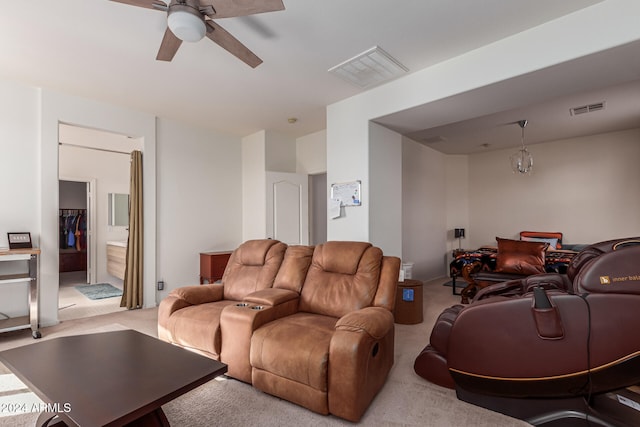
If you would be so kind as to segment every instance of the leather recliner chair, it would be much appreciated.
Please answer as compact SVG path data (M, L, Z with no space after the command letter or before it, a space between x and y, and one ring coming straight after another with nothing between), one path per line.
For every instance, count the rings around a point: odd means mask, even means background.
M369 243L355 242L328 242L315 247L311 263L305 278L296 312L265 324L255 330L251 338L250 359L253 386L265 392L293 402L322 414L332 414L351 421L358 421L385 382L394 360L394 318L392 313L395 303L395 293L400 263L399 258L383 256L382 251Z
M232 253L220 283L205 285L186 286L174 290L160 302L158 313L158 335L160 339L188 348L212 358L219 360L222 347L220 320L224 308L240 302L249 294L272 287L284 257L287 245L276 240L263 239L244 242Z
M469 306L457 305L445 310L437 320L431 334L430 342L415 360L414 368L417 374L436 384L455 389L460 399L523 419L537 425L553 422L566 416L602 421L598 425L622 425L606 421L612 414L598 413L596 397L608 392L640 383L640 335L635 332L640 316L640 237L601 242L586 248L574 258L567 275L541 274L519 280L493 285L481 290Z

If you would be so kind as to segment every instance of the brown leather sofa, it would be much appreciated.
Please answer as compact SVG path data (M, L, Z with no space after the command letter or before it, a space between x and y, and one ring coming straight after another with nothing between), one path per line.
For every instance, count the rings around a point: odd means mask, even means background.
M460 399L508 414L538 425L560 420L567 416L604 420L611 419L611 414L598 413L598 399L612 391L640 383L640 335L635 332L640 318L640 238L628 238L603 242L587 247L574 258L566 275L542 274L519 280L492 285L480 291L469 306L457 305L445 310L438 318L431 333L430 342L415 360L414 368L417 374L432 382L448 388L455 388ZM604 421L600 425L611 425Z
M229 365L227 375L252 384L262 391L290 401L322 414L332 414L354 422L358 421L385 382L394 361L394 321L393 314L400 259L383 255L380 249L363 242L329 242L316 246L288 246L273 240L259 240L244 242L232 255L220 284L182 287L173 291L160 304L158 319L158 334L163 340L196 350Z

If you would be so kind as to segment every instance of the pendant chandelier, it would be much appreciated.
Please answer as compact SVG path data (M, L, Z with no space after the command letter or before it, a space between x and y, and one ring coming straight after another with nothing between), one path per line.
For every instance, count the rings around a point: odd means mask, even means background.
M514 173L519 174L525 175L531 173L533 168L533 157L530 153L525 146L524 141L524 129L529 121L525 120L521 120L516 123L521 127L521 142L522 146L520 150L519 150L510 157L511 165L512 169Z

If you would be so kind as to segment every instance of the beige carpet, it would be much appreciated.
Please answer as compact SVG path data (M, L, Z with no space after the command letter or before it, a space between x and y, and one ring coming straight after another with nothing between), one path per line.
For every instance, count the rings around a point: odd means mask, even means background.
M387 382L358 424L366 426L432 426L436 427L461 426L484 426L489 427L526 426L530 424L457 400L454 391L431 384L414 373L413 360L426 344L434 321L444 308L459 302L459 297L451 295L451 288L443 286L447 278L424 283L424 322L417 325L396 325L396 360ZM331 416L319 415L283 400L265 394L239 381L223 377L206 384L174 400L163 407L172 426L182 427L237 426L346 426L353 424ZM90 318L67 321L53 327L43 329L43 340L58 336L118 329L125 327L156 336L157 309L145 309L107 314ZM0 335L0 350L34 343L28 331L19 331ZM33 426L37 413L0 417L0 426ZM8 373L5 367L0 367L0 374Z

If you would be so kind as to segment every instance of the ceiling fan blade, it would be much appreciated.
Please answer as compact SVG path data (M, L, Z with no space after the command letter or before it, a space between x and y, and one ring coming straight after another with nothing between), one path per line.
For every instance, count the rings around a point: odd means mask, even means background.
M171 31L169 28L167 28L163 37L163 39L156 58L158 60L167 61L171 61L182 43L182 40L178 39Z
M207 29L207 37L238 58L253 68L254 68L261 64L263 61L258 57L244 45L220 26L213 21L208 20L206 21Z
M270 12L284 10L285 8L282 0L200 0L201 6L212 6L215 10L215 14L211 17L215 19L250 15L260 13Z
M141 7L149 9L166 11L167 7L166 3L160 0L110 0L112 1L124 4Z

